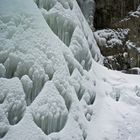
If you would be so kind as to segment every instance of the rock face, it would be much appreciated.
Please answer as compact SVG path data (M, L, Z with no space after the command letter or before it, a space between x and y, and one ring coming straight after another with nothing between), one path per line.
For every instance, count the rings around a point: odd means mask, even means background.
M95 21L95 27L98 28L107 28L112 27L113 24L117 21L118 21L127 15L128 13L129 12L133 10L137 10L136 9L140 3L140 0L111 0L101 1L103 0L95 0L96 4Z
M128 40L130 40L126 42L127 51L129 55L130 61L130 66L131 68L136 67L140 67L140 6L138 6L137 10L133 12L129 12L129 13L125 18L118 22L113 25L115 29L116 28L127 28L129 29Z
M103 1L99 0L95 0L96 4L96 8L94 24L96 29L95 36L97 43L100 48L103 55L105 56L104 65L108 67L109 68L117 70L125 70L129 73L134 73L132 72L128 72L131 70L129 70L135 67L140 67L140 15L140 5L140 0L125 0L121 1L111 0ZM128 29L128 33L124 34L124 29ZM110 28L105 30L104 31L105 28ZM98 31L98 29L103 29L101 30ZM124 35L124 37L121 36Z
M116 28L128 28L130 29L129 34L129 40L130 40L136 43L138 47L140 44L140 6L139 6L136 11L132 12L129 12L129 13L125 18L118 22L113 25L115 29Z

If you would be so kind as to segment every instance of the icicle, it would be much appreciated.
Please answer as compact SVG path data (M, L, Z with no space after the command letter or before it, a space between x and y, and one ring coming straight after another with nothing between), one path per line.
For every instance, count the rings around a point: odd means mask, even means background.
M20 121L23 115L23 113L25 109L26 108L20 108L22 107L15 105L17 104L13 104L13 106L12 104L8 112L8 119L10 124L13 125L14 125Z
M65 105L64 99L62 97L59 93L56 88L52 83L53 82L47 82L45 85L45 86L41 92L40 93L38 99L40 100L36 100L33 102L33 106L36 106L35 109L33 107L33 114L34 122L45 132L43 133L49 134L53 132L57 132L61 130L64 126L66 122L68 114L68 111ZM39 113L41 115L35 115Z
M13 77L16 72L18 63L19 63L20 59L21 58L17 55L13 53L10 53L9 56L5 62L4 65L6 69L6 77L11 78Z
M0 64L0 77L5 77L6 70L3 64Z
M68 46L69 46L69 33L67 32L65 32L65 39L64 43Z
M73 22L72 24L72 22L68 20L63 18L64 17L56 14L52 14L54 15L49 15L45 16L44 14L44 17L46 20L48 24L54 33L68 46L69 46L73 32L74 32L75 26Z
M31 79L26 75L24 75L21 79L21 80L23 87L24 91L26 94L26 99L27 105L30 105L31 103L31 94L33 86L33 83Z
M0 139L4 137L8 131L9 127L8 125L9 125L8 121L5 114L1 108L0 109Z

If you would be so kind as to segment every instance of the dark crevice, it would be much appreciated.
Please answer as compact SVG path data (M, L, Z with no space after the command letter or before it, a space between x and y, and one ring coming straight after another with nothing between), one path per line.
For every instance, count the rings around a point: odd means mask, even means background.
M83 96L84 99L88 106L89 105L93 105L96 98L96 93L93 92L92 94L90 93L84 95L86 96Z
M108 0L104 1L100 0L95 0L96 6L94 22L94 25L96 29L100 29L111 28L113 27L113 23L114 24L122 19L126 16L127 16L128 13L133 10L136 10L137 7L140 3L140 1L138 0Z
M5 136L7 133L7 131L3 131L5 132L0 132L0 139L4 137L5 137Z
M85 92L85 89L82 87L80 87L79 92L78 90L77 96L79 100L80 101L83 96Z
M0 103L1 105L4 101L6 97L6 93L3 97L1 95L0 99Z

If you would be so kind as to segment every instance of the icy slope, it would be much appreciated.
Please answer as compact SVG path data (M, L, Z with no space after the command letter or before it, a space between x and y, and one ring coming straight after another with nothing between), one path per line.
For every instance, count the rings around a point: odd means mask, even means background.
M108 70L108 69L94 62L93 63L93 67L91 71L89 73L96 82L96 87L95 85L94 89L96 92L96 96L95 101L92 108L93 110L93 114L94 114L90 123L88 126L87 140L139 140L140 138L140 133L139 135L140 127L140 113L139 109L140 105L140 85L139 87L140 80L139 76L133 75L129 75L121 73L117 71Z
M90 140L115 139L124 140L138 135L139 113L137 110L139 103L139 96L140 96L138 83L140 82L138 77L124 75L119 73L108 70L96 62L102 63L102 57L91 31L75 0L36 0L35 2L31 0L0 0L0 77L0 136L1 140ZM130 123L130 130L134 125L136 129L133 129L132 133L129 133L128 128L120 123L124 123L123 116L127 117L128 112L130 119L125 120L126 123ZM112 114L116 114L114 118Z
M0 137L4 139L27 139L46 139L52 137L67 139L76 139L74 138L83 139L86 135L86 123L87 123L84 112L81 114L83 108L79 100L84 100L84 94L91 96L91 100L93 100L95 95L93 88L87 87L84 84L86 80L85 72L91 68L93 58L98 61L102 61L102 57L94 39L92 33L79 8L76 1L71 1L69 6L65 1L54 1L54 5L52 5L52 1L44 3L42 0L42 6L45 6L45 9L38 9L37 5L32 1L24 0L26 1L16 0L9 1L2 0L0 3L0 57L1 66L0 64L1 76L1 92L0 97L1 101L0 108L1 112L0 131ZM47 4L51 4L52 8L47 11ZM60 132L58 131L63 130L58 134L52 132ZM41 2L40 1L38 7L40 8ZM50 133L52 136L47 137ZM79 55L82 51L83 55ZM75 134L75 127L77 132Z

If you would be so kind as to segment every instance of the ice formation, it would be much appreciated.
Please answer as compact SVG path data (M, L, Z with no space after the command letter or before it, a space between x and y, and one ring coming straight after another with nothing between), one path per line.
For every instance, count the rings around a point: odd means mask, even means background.
M90 104L90 95L94 99L95 93L90 88L85 86L83 82L89 81L84 78L84 70L89 71L91 67L93 58L102 63L102 57L94 39L91 31L84 17L81 13L76 1L35 1L37 4L30 0L30 2L15 0L13 2L1 1L1 8L0 12L1 16L0 21L1 32L0 45L1 52L0 53L0 74L3 79L1 78L3 85L1 86L2 90L9 87L15 91L7 91L1 92L1 104L5 105L8 97L13 101L7 107L8 109L3 113L8 117L0 120L3 124L5 121L5 127L2 127L1 137L5 139L15 139L14 136L9 136L14 129L10 129L10 126L18 123L18 127L20 128L20 123L25 120L26 116L31 115L31 118L36 128L40 128L44 133L48 135L54 132L58 132L65 127L70 127L68 125L74 110L71 111L72 106L76 106L79 104L79 100L83 100L85 103ZM86 134L85 130L80 131L79 127L80 137ZM10 4L10 8L6 8L6 4ZM13 3L16 2L17 10ZM78 84L78 88L73 82L73 81ZM75 136L70 135L68 139ZM77 36L79 32L82 36ZM27 10L23 10L25 6ZM75 15L76 9L77 11L77 15ZM14 13L18 10L17 14ZM75 76L80 78L74 78ZM20 100L17 103L16 100ZM7 119L7 121L3 120Z
M40 93L38 97L33 103L31 109L32 107L33 113L33 117L36 124L47 134L49 134L53 132L57 132L61 130L64 126L67 120L68 113L68 109L66 108L65 101L61 95L60 96L59 92L53 83L49 82L47 82L42 91Z
M139 104L139 88L138 84L140 80L138 77L125 75L119 72L115 72L107 69L102 66L103 57L99 50L91 30L80 9L76 0L10 0L1 0L0 4L0 88L0 138L3 140L84 140L91 140L114 139L124 140L129 137L131 140L139 137L139 122L140 114L136 110ZM112 114L116 118L111 118ZM128 118L124 121L124 116ZM135 126L135 129L131 129Z
M12 78L11 80L3 78L1 78L0 81L0 92L1 90L0 99L0 131L0 137L3 137L8 130L9 128L9 124L12 125L14 125L18 123L22 118L24 114L24 112L26 108L26 101L24 100L25 96L24 92L22 88L22 85L19 79L17 78Z
M77 0L77 2L79 6L80 7L82 12L85 17L91 28L92 30L94 27L93 23L94 19L95 5L95 1L93 0Z

